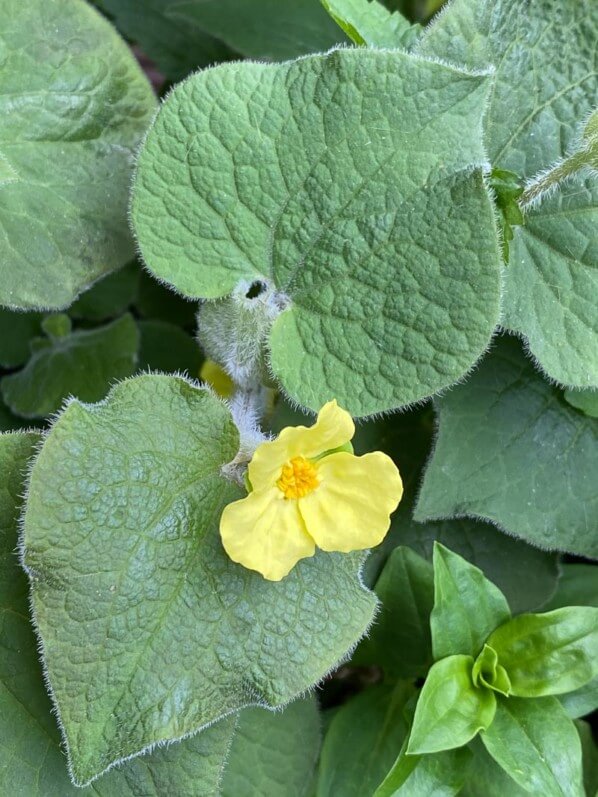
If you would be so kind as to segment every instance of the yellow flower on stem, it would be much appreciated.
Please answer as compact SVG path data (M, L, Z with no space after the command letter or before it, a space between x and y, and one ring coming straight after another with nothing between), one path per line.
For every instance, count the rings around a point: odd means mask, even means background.
M402 498L403 486L397 467L387 455L379 451L357 457L347 449L356 429L350 416L332 400L322 407L314 426L286 427L275 440L263 443L256 450L248 467L248 477L252 490L247 497L226 506L221 518L220 531L224 548L231 559L247 568L258 571L268 580L278 581L285 577L300 559L313 556L317 547L325 551L347 552L376 546L384 539L390 524L390 516Z
M226 373L222 367L212 360L206 359L202 365L199 373L200 379L210 385L217 394L223 398L230 398L234 392L234 384L230 376Z

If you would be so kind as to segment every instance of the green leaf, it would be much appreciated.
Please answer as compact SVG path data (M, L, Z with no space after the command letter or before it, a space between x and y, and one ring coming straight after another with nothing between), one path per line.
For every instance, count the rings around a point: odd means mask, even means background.
M197 308L197 303L188 300L178 295L151 277L146 271L142 269L140 276L138 295L135 306L141 317L150 320L159 320L171 323L187 328L195 328Z
M358 45L363 46L388 48L407 47L415 42L421 29L420 25L411 25L406 18L396 11L391 13L379 0L321 0L322 4L329 14L353 42Z
M102 279L80 297L69 309L69 315L76 319L83 319L94 322L103 321L120 315L133 303L136 297L139 283L139 266L135 261Z
M44 688L36 642L29 616L27 580L14 553L17 543L17 518L19 514L25 469L40 438L35 433L0 435L0 540L0 793L18 797L72 797L91 794L102 797L184 797L193 794L214 794L221 778L223 763L227 755L236 722L234 717L224 719L204 732L179 744L157 750L122 766L83 791L74 787L69 780L66 761L60 746L60 737L49 698ZM248 720L242 714L242 726Z
M412 521L410 512L407 517L401 515L401 504L392 527L398 539L431 561L436 540L477 567L503 592L514 614L535 609L544 604L555 592L559 571L556 555L533 547L522 541L502 533L492 525L467 518L419 523Z
M485 136L492 165L518 173L519 177L545 179L547 169L569 155L580 139L581 124L596 104L595 32L598 25L598 5L592 0L539 0L531 4L524 0L456 0L425 32L417 49L424 55L434 55L476 69L492 64L496 70L495 85L485 119ZM506 272L504 324L510 329L526 336L531 350L549 376L564 384L580 387L598 386L598 320L594 308L598 299L597 253L594 231L598 222L598 179L581 174L537 205L527 206L524 226L516 227L510 249L510 263Z
M33 468L24 526L25 562L32 581L34 613L43 645L44 657L63 727L75 780L84 784L123 756L136 755L150 744L182 737L234 710L256 702L278 707L318 682L359 639L372 620L376 598L361 586L358 575L364 555L319 554L300 563L283 582L271 582L229 561L222 548L217 527L223 506L240 495L239 488L221 476L221 468L238 454L239 437L228 410L217 398L177 377L141 376L118 384L103 403L92 408L72 401L55 423Z
M546 797L583 797L581 758L581 746L575 727L555 698L547 697L531 700L512 697L499 700L494 721L488 730L481 734L481 738L488 752L507 773L526 791Z
M382 685L368 689L351 699L338 709L327 732L321 752L316 797L361 797L371 794L390 769L407 734L408 726L404 714L405 703L413 693L413 688L401 680L394 687Z
M154 111L156 103L150 88L129 48L103 18L82 0L28 0L0 0L2 64L0 130L0 159L15 175L3 189L0 205L0 303L15 308L59 308L68 306L80 291L130 260L134 250L127 224L127 199L134 153Z
M199 347L195 340L178 326L165 321L154 320L139 322L139 329L141 336L138 366L140 370L152 370L166 372L186 372L193 378L197 377L199 373L201 354Z
M539 0L531 4L525 0L454 0L444 13L438 16L425 31L416 50L422 54L439 57L475 69L495 66L495 84L485 118L485 140L492 165L524 176L531 177L567 154L578 134L579 123L595 106L595 31L598 24L598 8L592 0Z
M397 760L383 782L382 782L372 797L444 797L454 797L460 793L466 778L471 755L466 747L423 756L406 755L406 741Z
M112 382L132 374L136 368L139 334L132 316L128 314L105 326L90 330L80 330L60 337L55 335L51 340L38 339L31 359L23 370L2 379L1 390L4 401L13 412L26 418L40 418L55 412L69 395L73 395L86 402L97 401L105 397Z
M561 572L556 593L548 603L543 606L543 611L570 606L592 606L598 608L598 566L594 564L572 564L566 563L561 565Z
M429 754L461 747L471 740L479 731L487 729L493 721L496 708L496 698L492 690L475 687L472 680L473 657L466 655L453 655L436 662L430 670L419 697L407 750L408 754Z
M481 173L485 160L480 130L489 77L465 72L398 52L356 49L342 50L281 65L229 64L197 74L174 90L162 107L140 153L132 203L132 219L143 256L152 272L190 297L216 298L231 293L237 286L257 280L266 283L272 301L284 309L274 322L270 338L272 371L293 400L315 410L333 396L354 415L364 415L410 403L460 379L484 350L498 319L500 268L494 216ZM184 222L177 211L185 207Z
M265 797L306 797L317 761L320 745L320 720L316 701L314 697L295 701L282 711L273 713L262 708L248 708L241 712L226 764L221 786L217 793L221 797L239 797L243 795Z
M583 777L585 789L585 793L591 797L598 795L598 747L593 735L591 726L587 722L577 721L575 724L582 746Z
M408 548L400 546L391 553L375 586L375 592L383 605L367 638L363 640L353 657L353 663L357 665L375 664L382 667L388 677L409 678L423 677L433 662L430 628L430 614L434 601L434 585L432 565Z
M598 393L594 390L581 390L569 389L564 392L564 399L572 406L580 410L590 417L594 418L598 418Z
M469 767L467 781L462 791L459 793L460 797L527 797L530 793L526 788L522 788L489 754L478 735L470 744L469 748L473 754Z
M0 308L0 366L7 368L14 368L24 364L30 356L29 345L31 340L40 334L42 316L38 313L26 313L12 311Z
M500 664L506 669L511 681L511 694L524 697L535 697L565 693L583 686L598 675L598 609L591 607L567 607L543 614L528 614L515 617L494 631L487 642L496 651Z
M559 701L563 706L568 716L574 719L585 716L598 709L598 676L596 676L584 686L571 692L559 695L558 696Z
M561 400L558 390L543 380L524 356L517 341L503 337L466 383L456 387L437 401L439 432L435 451L426 472L415 513L415 520L426 520L450 516L478 516L497 523L501 528L538 546L598 557L598 541L593 520L598 508L598 485L594 475L598 467L598 421L588 418L573 410Z
M506 271L503 324L507 328L527 338L531 352L548 375L562 384L583 388L598 386L598 359L595 355L598 345L598 319L594 309L598 299L598 249L595 232L598 221L598 178L581 175L571 180L559 191L548 196L527 211L524 226L516 228L511 246L510 264Z
M439 543L434 544L434 604L430 619L434 656L436 660L456 654L466 654L475 657L480 653L485 642L493 630L510 618L510 611L505 597L495 585L488 581L480 570Z
M109 14L120 31L129 39L138 43L144 53L153 61L169 80L177 82L196 69L209 66L220 61L227 60L234 55L226 45L206 33L196 25L190 24L188 20L173 19L170 12L174 5L173 0L143 0L142 10L137 0L96 0L96 4Z
M234 50L248 57L261 60L278 61L292 59L305 54L327 50L346 39L326 13L318 0L293 0L287 3L276 0L252 0L246 3L235 0L174 0L169 3L167 17L180 24L196 26L205 32L223 41Z
M507 696L511 693L511 683L508 674L502 665L498 663L498 656L495 650L490 646L485 644L482 651L477 658L474 663L472 671L472 679L475 686L480 688L485 687L493 690Z

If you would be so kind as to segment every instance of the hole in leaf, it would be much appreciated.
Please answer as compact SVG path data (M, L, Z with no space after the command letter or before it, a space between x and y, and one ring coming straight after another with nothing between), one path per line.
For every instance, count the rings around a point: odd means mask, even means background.
M266 283L258 280L253 282L250 286L246 294L246 298L251 299L256 298L266 291Z

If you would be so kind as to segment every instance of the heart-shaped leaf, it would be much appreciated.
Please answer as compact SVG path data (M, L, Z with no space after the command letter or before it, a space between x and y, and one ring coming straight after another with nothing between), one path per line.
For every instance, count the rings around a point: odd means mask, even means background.
M481 172L486 163L481 134L482 115L491 80L486 74L465 72L398 51L341 50L280 65L250 63L228 64L199 73L175 89L163 106L141 150L133 192L132 217L141 251L151 271L190 297L217 298L255 280L263 282L282 312L273 322L270 340L272 370L292 399L314 410L333 397L357 416L408 404L460 379L484 350L499 317L500 263L494 216Z
M141 376L117 385L103 404L89 407L72 401L54 425L33 468L24 523L24 560L31 577L34 609L50 685L54 693L76 782L84 785L117 760L139 753L153 743L181 738L232 711L256 702L280 706L320 680L352 647L371 622L376 600L357 579L363 555L319 554L300 563L284 581L275 584L231 562L222 549L217 528L223 506L239 497L240 489L222 476L221 468L238 454L239 438L227 407L210 393L176 377Z

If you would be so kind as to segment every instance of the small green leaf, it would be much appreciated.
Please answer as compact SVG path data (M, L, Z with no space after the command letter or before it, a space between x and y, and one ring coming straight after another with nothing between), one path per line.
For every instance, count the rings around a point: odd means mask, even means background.
M437 400L439 427L436 448L427 469L415 512L416 521L465 515L486 518L505 530L540 547L569 551L591 557L598 557L598 540L594 521L598 507L598 420L589 418L569 407L560 397L560 391L543 380L523 353L519 342L510 338L500 338L494 348L468 380Z
M432 663L432 649L430 627L430 614L434 601L434 580L432 565L408 548L400 546L391 553L375 586L375 591L382 605L368 637L362 641L353 658L353 663L358 665L375 664L382 666L388 677L413 678L424 676Z
M132 258L133 246L127 222L128 191L135 152L155 110L155 97L130 49L106 20L82 0L0 0L2 68L0 80L0 162L10 167L14 178L3 186L0 210L0 304L15 308L63 308L100 277L116 269Z
M391 770L375 792L373 797L432 797L455 797L460 793L466 779L471 755L466 747L423 756L406 755L407 742L405 742L397 759Z
M490 76L465 72L401 52L364 49L343 49L278 65L251 63L226 64L194 75L170 93L141 149L132 200L132 219L142 254L151 271L189 297L214 299L226 296L242 285L261 280L274 292L280 312L269 334L271 370L288 395L302 406L316 410L332 397L358 417L412 403L460 379L483 352L498 321L501 268L493 209L482 174L486 161L480 130ZM184 225L175 209L186 208Z
M555 698L547 697L531 700L512 697L499 699L494 720L490 728L481 734L481 739L489 753L504 770L526 791L545 797L583 797L581 749L580 741L575 727Z
M498 656L495 650L485 643L483 650L475 660L472 671L472 679L475 686L489 688L506 696L510 695L511 689L511 683L508 674L502 665L498 663Z
M493 720L496 708L496 698L493 691L474 686L472 679L473 656L453 655L436 662L430 670L418 700L415 715L407 749L408 754L429 754L460 747L466 744L480 731L489 728Z
M273 712L258 708L248 708L239 713L239 718L230 750L223 765L224 771L220 789L213 794L218 797L258 797L306 797L306 791L313 776L320 748L321 734L317 701L312 697L295 701L280 712ZM171 792L163 797L173 797Z
M358 577L364 556L320 553L300 563L283 582L271 582L231 562L222 549L218 528L222 507L240 496L241 490L222 476L220 469L238 454L239 437L227 407L210 393L174 376L139 376L116 385L102 405L89 406L72 401L53 426L33 467L24 525L24 560L31 578L33 608L43 646L44 659L62 723L75 781L84 784L124 756L133 756L155 742L179 739L228 713L257 702L280 707L319 681L355 645L374 617L375 597L362 586Z
M565 400L572 406L581 411L591 418L598 418L598 391L589 389L585 390L566 389L564 393Z
M434 605L430 619L434 657L436 660L456 654L466 654L475 657L480 653L485 642L493 630L510 618L510 610L505 597L495 585L488 581L480 570L439 543L434 544Z
M130 375L135 371L139 341L138 328L129 314L103 327L69 333L61 320L55 317L51 319L53 336L51 340L36 340L34 352L26 367L20 372L4 377L1 383L1 390L4 401L13 412L27 418L41 418L58 410L66 397L73 395L86 402L97 401L105 397L112 382Z
M511 681L511 694L524 697L534 697L566 693L585 685L598 674L598 609L591 607L567 607L543 614L526 614L511 619L491 634L487 644L494 648Z
M407 47L415 42L421 30L420 25L412 25L398 11L390 12L379 0L321 0L322 4L329 14L353 42L359 46L380 47L386 48Z
M384 777L392 765L407 735L408 727L404 714L405 703L414 693L413 687L405 682L399 681L394 687L382 685L368 689L350 700L338 709L327 732L322 749L316 793L316 797L361 797L371 794Z

